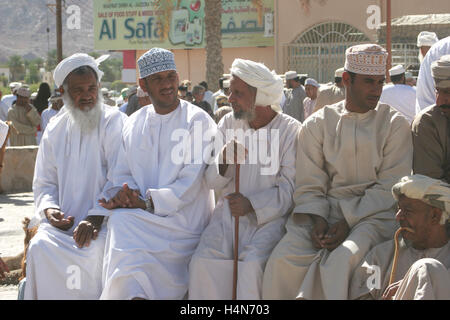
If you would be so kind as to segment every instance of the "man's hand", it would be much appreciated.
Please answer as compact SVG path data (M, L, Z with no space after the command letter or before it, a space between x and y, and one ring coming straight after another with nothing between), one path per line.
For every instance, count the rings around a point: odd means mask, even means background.
M315 215L311 215L314 224L311 233L311 237L313 245L316 249L322 249L323 247L322 242L328 230L328 223L323 217Z
M85 246L89 247L91 240L96 240L102 224L104 217L102 216L88 216L85 220L81 221L75 229L73 234L73 238L80 249Z
M325 235L323 240L321 241L323 248L330 250L328 251L332 251L342 243L347 237L349 233L350 229L348 224L345 219L342 219L330 227Z
M395 282L388 286L384 292L381 299L384 300L392 300L401 284L402 280Z
M69 229L73 226L74 222L74 217L70 216L66 218L64 218L64 213L63 213L58 209L53 208L49 208L44 210L44 212L50 224L55 227L64 231L68 230Z
M10 272L10 271L7 266L1 258L0 259L0 279L4 279L5 277L4 273Z
M140 199L140 194L139 190L135 190L128 188L128 184L124 183L122 189L118 191L114 197L107 201L104 199L99 199L99 204L106 209L111 210L117 208L139 208L144 210L146 209L146 205L144 200Z
M227 158L227 153L230 153L234 151L234 157L232 163L236 164L237 163L244 163L246 158L248 154L248 150L241 144L234 139L229 142L223 146L222 151L221 149L223 159L223 163L219 163L219 171L220 175L224 176L226 171L228 167Z
M254 212L254 208L252 206L251 202L244 196L240 193L232 193L224 197L228 199L231 215L235 217L239 216L243 216L251 212Z

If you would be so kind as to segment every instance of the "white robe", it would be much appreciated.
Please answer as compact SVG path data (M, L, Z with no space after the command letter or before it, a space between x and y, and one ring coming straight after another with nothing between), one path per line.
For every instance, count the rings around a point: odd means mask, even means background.
M41 115L41 120L40 131L37 132L37 141L38 145L39 145L44 131L48 124L51 118L58 114L59 110L56 110L54 109L50 106L43 111Z
M388 105L378 104L376 108L365 113L348 112L345 108L345 100L332 105L323 107L307 119L300 130L297 157L296 190L294 194L295 209L286 224L287 233L274 249L265 269L263 284L263 299L347 299L350 276L361 260L373 246L392 237L396 227L394 207L395 202L391 193L392 186L402 177L411 173L412 159L412 146L410 129L407 120ZM313 247L310 235L312 224L309 214L318 215L326 219L329 225L345 219L351 229L345 241L331 252L326 249L317 250Z
M1 120L0 121L0 148L2 147L5 141L8 131L9 131L9 127L6 123ZM1 166L1 162L0 164Z
M219 130L226 139L226 129L242 129L247 132L259 143L257 149L259 153L261 143L266 145L274 162L277 163L273 174L267 175L260 170L269 165L259 162L252 164L249 159L240 168L240 192L251 201L255 212L239 218L239 250L237 299L261 299L262 279L264 267L270 252L284 234L286 217L293 205L292 196L294 189L296 144L300 122L281 112L267 125L257 130L250 128L247 121L236 120L231 113L225 116L219 124ZM228 201L223 197L235 191L235 165L229 165L225 176L221 176L218 171L219 155L217 155L215 163L209 166L206 173L207 184L212 188L222 190L222 196L217 203L211 222L202 235L201 240L190 264L189 299L232 299L233 259L235 220L231 215ZM275 135L271 135L271 129L280 137L277 142ZM246 139L246 146L250 154L249 139ZM277 148L275 153L272 147Z
M399 242L399 248L396 273L393 280L395 282L402 280L401 288L398 289L394 299L427 299L431 298L436 299L450 299L450 286L444 286L450 282L450 275L449 271L450 265L450 242L439 248L431 248L423 250L417 250L409 245L408 246L402 238ZM355 269L352 279L349 295L349 299L380 299L388 286L391 273L395 249L395 245L394 240L389 240L373 248L367 255L359 267ZM432 271L425 273L429 274L424 278L424 272L419 272L414 275L415 271L419 265L423 265L423 259L433 259L439 261L445 268L446 274L430 281L429 276L433 277L436 273ZM413 267L415 263L419 264ZM414 277L416 280L411 281ZM420 279L417 284L417 279ZM414 286L411 285L415 282Z
M389 84L383 87L382 94L379 99L380 103L384 103L389 105L402 114L406 117L409 123L412 123L416 113L415 111L416 89L408 85L400 84Z
M115 187L121 187L125 182L133 189L139 189L142 196L150 192L155 208L154 214L140 209L112 209L108 225L108 234L105 252L103 280L104 289L100 299L130 299L136 297L148 299L181 299L186 295L188 287L188 264L203 231L210 219L214 205L214 192L207 188L204 179L206 164L201 157L211 157L211 151L206 149L211 143L201 139L209 129L212 134L210 140L216 134L216 125L206 112L189 102L181 100L179 106L169 114L161 115L155 112L153 105L146 106L131 115L124 126L119 155L112 182ZM186 153L187 149L192 147L191 143L182 146L176 132L194 134L194 148L199 148L201 152ZM117 190L105 190L106 199L113 196ZM175 157L181 154L186 161L181 163Z
M431 63L437 60L444 55L450 54L450 35L434 44L427 53L422 63L421 63L416 85L417 90L416 97L416 114L427 107L436 103L435 84L431 72Z
M102 261L106 232L104 223L98 239L91 242L90 246L79 249L72 237L73 231L80 222L85 219L107 182L107 177L117 158L120 136L124 118L123 114L105 104L99 127L87 135L82 135L79 127L74 124L63 108L58 116L48 126L43 135L37 156L33 184L36 217L41 220L38 232L30 242L27 259L27 281L25 291L25 299L98 299L101 292L101 283ZM74 225L68 231L62 231L50 225L45 217L44 212L45 208L59 208L66 216L74 216ZM70 271L77 273L81 276L78 289L77 280L70 277ZM71 286L65 284L73 280L75 284ZM79 271L72 271L74 265Z
M2 101L0 101L0 120L5 121L7 120L7 118L9 107L7 104Z

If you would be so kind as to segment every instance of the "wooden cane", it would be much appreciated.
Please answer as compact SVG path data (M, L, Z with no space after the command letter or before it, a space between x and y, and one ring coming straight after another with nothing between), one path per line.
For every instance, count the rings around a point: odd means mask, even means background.
M239 232L239 216L235 216L235 230L234 251L233 272L233 293L232 300L236 300L237 296L237 288L238 266L238 254ZM239 194L239 184L240 168L240 164L236 163L235 184L235 192Z
M394 252L394 256L393 263L390 276L388 288L394 281L395 275L397 267L398 260L398 256L399 252L398 253L399 240L399 236L402 231L408 231L412 233L415 231L410 228L406 227L400 227L396 232L394 236L395 248Z

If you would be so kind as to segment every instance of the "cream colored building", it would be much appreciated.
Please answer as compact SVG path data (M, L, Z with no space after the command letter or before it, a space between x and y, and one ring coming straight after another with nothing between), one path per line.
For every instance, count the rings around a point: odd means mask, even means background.
M299 73L305 73L322 83L333 81L334 70L343 66L345 49L353 44L365 42L375 42L384 45L386 16L386 0L274 0L274 47L257 47L223 48L224 73L228 73L234 59L238 57L265 63L269 68L274 69L280 74L293 69ZM399 19L409 15L427 15L428 22L423 25L423 30L434 31L433 14L450 14L450 2L439 0L391 0L391 13L392 23ZM194 85L205 79L206 67L206 54L205 49L191 49L187 50L174 50L177 66L181 79L190 79ZM393 26L392 43L393 62L409 64L416 62L418 50L416 46L416 35L405 37L400 34L395 34L396 30ZM450 35L450 22L437 32L439 38ZM140 57L145 51L137 51L136 58ZM422 27L415 25L416 30Z

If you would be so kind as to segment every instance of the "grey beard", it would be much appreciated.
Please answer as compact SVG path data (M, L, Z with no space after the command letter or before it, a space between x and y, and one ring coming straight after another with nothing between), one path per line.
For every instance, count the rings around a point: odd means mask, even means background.
M253 108L249 111L242 111L244 110L238 111L234 111L233 109L233 115L235 119L245 120L249 122L254 120L256 116L255 112L255 108L253 105Z
M99 90L97 101L93 108L89 110L82 110L75 106L74 102L68 94L64 94L63 98L64 104L71 119L80 129L82 133L90 133L99 126L100 120L103 108L103 98Z

